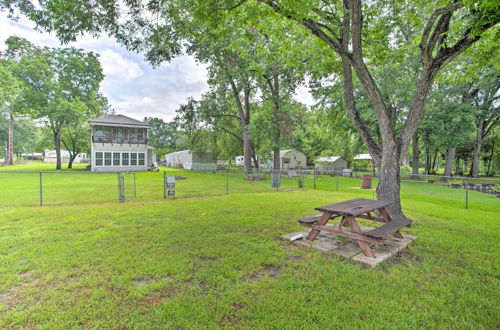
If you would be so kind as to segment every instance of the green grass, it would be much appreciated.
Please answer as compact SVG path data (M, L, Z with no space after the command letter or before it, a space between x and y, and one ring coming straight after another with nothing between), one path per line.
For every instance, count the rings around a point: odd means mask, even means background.
M137 173L138 196L135 201L124 203L107 202L44 206L9 206L0 208L0 328L71 328L208 328L231 327L256 328L498 328L500 324L499 310L500 268L500 232L498 215L500 200L491 195L471 192L471 209L463 209L463 191L442 186L416 183L402 183L402 195L405 212L415 223L403 232L419 236L404 254L372 270L335 256L296 246L280 239L281 235L304 228L297 225L298 217L314 214L313 207L357 197L371 197L373 192L357 189L360 180L341 178L336 192L336 178L322 176L317 183L317 190L312 190L312 180L306 180L306 189L295 189L294 180L286 179L284 191L276 192L269 187L269 182L247 182L236 176L228 178L234 182L230 195L225 196L225 175L185 172L188 180L178 181L177 191L181 198L165 201L161 200L163 191L152 184L162 180L163 173ZM63 173L53 178L53 189L66 187L66 191L55 197L73 200L87 196L81 188L75 189ZM105 175L71 174L90 185L98 178L103 181L101 189L107 186ZM0 179L0 202L5 196L4 175ZM191 197L210 192L219 196ZM160 193L159 198L148 197L149 193ZM89 190L88 195L96 194L99 190ZM116 184L116 174L109 179ZM28 179L18 176L20 183ZM109 193L116 196L114 187Z

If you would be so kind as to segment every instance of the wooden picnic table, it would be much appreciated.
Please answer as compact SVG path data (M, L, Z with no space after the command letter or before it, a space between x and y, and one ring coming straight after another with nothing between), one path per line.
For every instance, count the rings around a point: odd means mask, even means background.
M391 236L399 238L403 238L399 230L404 227L410 226L412 222L406 218L396 219L392 219L385 207L391 203L386 201L382 201L359 198L315 208L314 209L323 213L316 215L300 219L299 224L312 228L306 239L310 240L314 240L322 230L355 239L366 257L375 258L375 255L369 243L381 243L386 239ZM385 223L382 226L363 233L356 219L357 218ZM337 226L326 226L329 220L338 217L342 217ZM372 212L376 212L380 215L373 215ZM342 228L349 227L349 230Z

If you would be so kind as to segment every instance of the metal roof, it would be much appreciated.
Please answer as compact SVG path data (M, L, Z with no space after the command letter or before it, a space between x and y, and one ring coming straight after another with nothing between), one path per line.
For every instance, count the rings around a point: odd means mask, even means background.
M296 151L303 154L302 152L296 149L289 149L285 150L280 150L280 158L281 158L286 155L286 153L290 152L291 151Z
M359 154L354 157L354 160L372 160L372 158L370 154Z
M316 159L315 158L315 162L324 162L333 163L342 158L341 156L322 156L324 157L320 157Z
M95 125L116 126L134 127L147 128L151 128L147 122L141 121L119 114L117 115L108 115L104 117L95 119L89 121L91 125Z

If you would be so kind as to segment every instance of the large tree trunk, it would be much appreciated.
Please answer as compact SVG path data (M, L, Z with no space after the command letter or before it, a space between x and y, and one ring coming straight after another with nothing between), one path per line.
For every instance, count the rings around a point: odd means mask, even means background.
M446 158L444 176L451 176L452 174L452 167L454 159L455 159L456 149L457 148L453 147L447 150L445 158Z
M425 152L425 156L424 173L425 175L429 175L430 171L430 148L427 146L426 145Z
M72 153L71 152L70 157L68 164L68 169L72 169L72 165L73 165L75 158L76 160L77 154L78 153Z
M244 169L245 173L249 173L251 172L252 154L251 142L249 136L247 127L243 125L243 131L242 135L243 141L244 161Z
M412 163L413 161L412 168L412 174L419 174L419 158L420 154L419 145L419 137L417 133L415 133L412 139Z
M486 172L486 176L490 176L490 171L491 165L493 158L495 146L495 140L493 140L492 144L491 151L490 155L488 159L488 164Z
M480 154L482 146L483 138L484 122L481 122L478 126L477 131L476 138L474 146L472 161L471 169L470 173L472 177L477 178L479 177L479 168Z
M14 154L13 150L14 146L14 117L12 113L12 112L9 113L8 132L7 152L6 157L6 165L14 165Z
M400 146L395 143L391 143L391 145L384 145L382 152L379 170L379 182L376 190L377 192L377 199L391 202L387 208L392 217L404 217L401 207L400 198L400 159L401 153Z
M54 131L54 140L56 155L56 170L61 170L61 141L60 132L58 131Z

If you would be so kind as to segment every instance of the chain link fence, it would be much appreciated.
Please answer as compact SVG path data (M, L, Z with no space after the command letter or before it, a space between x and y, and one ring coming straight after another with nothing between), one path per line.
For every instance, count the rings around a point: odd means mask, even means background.
M290 192L306 190L316 190L347 193L361 197L376 199L377 176L370 176L371 185L370 189L362 189L363 177L365 186L371 172L339 171L332 171L305 169L276 171L269 169L262 169L245 172L241 169L231 169L208 171L195 171L162 167L160 172L109 172L105 173L81 171L0 171L0 206L50 205L67 204L118 202L156 200L218 195L272 192ZM482 205L500 204L500 198L496 198L496 190L500 185L500 179L433 176L409 174L401 174L401 199L439 199L456 207L482 209Z

